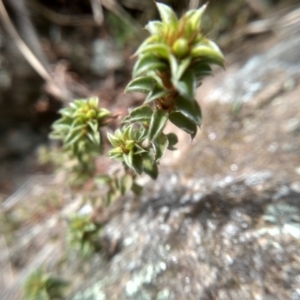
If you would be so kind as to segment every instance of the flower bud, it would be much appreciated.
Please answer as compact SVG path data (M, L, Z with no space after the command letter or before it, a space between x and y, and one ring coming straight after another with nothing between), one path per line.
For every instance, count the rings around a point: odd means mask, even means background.
M174 43L172 49L177 58L181 58L185 56L188 53L189 49L189 45L188 41L184 38L178 38Z

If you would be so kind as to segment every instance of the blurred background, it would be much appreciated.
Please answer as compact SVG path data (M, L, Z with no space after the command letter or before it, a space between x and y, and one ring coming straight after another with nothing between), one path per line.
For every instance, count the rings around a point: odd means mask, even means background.
M154 2L150 0L0 0L0 173L0 265L1 273L6 274L0 281L0 289L10 291L14 295L18 295L18 286L30 271L41 263L53 249L46 249L34 266L29 264L36 250L41 248L45 241L42 237L30 245L30 236L23 237L30 227L38 231L38 224L43 224L64 207L65 203L79 197L62 184L54 175L53 165L41 162L41 148L45 157L49 143L48 136L52 124L58 117L58 110L73 99L99 96L101 105L115 112L125 112L128 108L144 101L140 94L124 95L123 90L130 79L134 60L131 56L148 33L142 28L150 20L159 18ZM245 63L258 54L264 53L289 37L291 42L299 37L300 19L300 6L298 0L210 0L203 21L203 31L220 46L225 55L227 73L218 70L215 77L204 86L204 92L198 96L205 99L205 90L213 91L216 87L224 89L216 97L220 98L224 91L232 82L226 81L226 73L233 80L244 82L266 65L269 58L274 65L278 58L264 57L251 72L238 73ZM215 109L209 108L207 116L216 123L207 123L203 130L206 141L214 141L218 135L218 125L230 132L241 129L239 112L245 102L257 95L253 83L244 91L231 90L235 100L230 103L230 119L220 119ZM207 165L203 172L212 176L227 173L221 168L234 172L239 168L245 170L253 163L252 158L243 163L241 157L240 164L230 161L231 154L220 150L237 141L226 132L222 143L212 150L203 142L202 146L208 154L202 158L202 163ZM284 131L295 135L300 129L299 99L295 98L293 111L298 115L286 115ZM201 0L160 1L171 5L180 17L187 9L198 8L206 2ZM299 57L294 54L300 51L296 43L292 52L281 52L285 66L299 68ZM295 177L300 175L299 148L294 148L286 142L286 146L293 159L289 160ZM270 87L281 78L279 70L268 85L262 83L269 75L264 75L256 82L261 93L267 85L272 99L278 94L270 92ZM299 82L290 75L282 79L280 91L291 91ZM278 150L278 143L270 139L267 146L270 155ZM59 227L50 234L54 241L59 235ZM220 161L208 160L212 152L217 154ZM260 117L267 121L273 117L268 114ZM240 154L243 158L250 148L245 148ZM19 255L23 248L28 250L28 255ZM193 176L193 170L185 170L186 174ZM260 102L254 108L259 111L262 107ZM28 204L18 206L25 198ZM283 119L285 110L278 113ZM264 124L272 128L273 122ZM15 299L11 296L2 300ZM200 170L197 176L203 176ZM256 126L252 133L258 131ZM297 74L295 70L289 74ZM269 159L264 157L264 163Z

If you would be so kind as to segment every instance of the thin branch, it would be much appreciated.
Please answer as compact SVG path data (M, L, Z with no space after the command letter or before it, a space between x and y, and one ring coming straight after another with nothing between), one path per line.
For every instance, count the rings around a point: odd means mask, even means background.
M18 33L15 28L9 17L2 0L0 0L0 14L2 22L4 26L14 41L21 52L27 60L29 63L36 71L45 81L51 81L52 79L51 75L36 57L28 46L27 46Z

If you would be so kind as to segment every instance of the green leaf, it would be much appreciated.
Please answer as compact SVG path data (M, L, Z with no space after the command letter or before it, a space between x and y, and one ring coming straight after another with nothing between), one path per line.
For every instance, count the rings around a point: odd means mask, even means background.
M96 133L97 134L93 134L89 132L87 132L87 135L90 141L94 144L98 146L99 146L101 141L100 138L100 134Z
M194 74L197 79L202 79L203 77L212 75L212 70L208 63L198 62L191 66L191 70L192 70Z
M73 110L69 108L62 108L64 109L60 109L59 112L61 115L69 117L72 117L73 113Z
M132 167L136 173L141 174L143 171L143 160L141 156L142 155L135 155L133 156Z
M158 174L158 168L156 163L154 163L149 159L143 159L143 168L144 172L150 176L151 178L155 180L157 178Z
M162 158L166 151L169 144L169 142L167 136L163 134L162 134L155 140L154 144L156 155L155 159L157 163L158 162L159 162L161 158Z
M161 41L161 37L157 35L152 35L150 36L141 44L137 50L134 55L135 56L139 54L141 49L145 47L146 45L154 43Z
M191 58L189 57L186 58L180 61L180 63L177 69L176 76L175 74L176 81L180 80L182 76L189 66L191 61Z
M150 21L145 27L145 29L149 31L151 35L162 35L164 28L164 24L162 22L158 21Z
M148 105L144 105L133 109L130 113L130 115L125 118L124 118L123 122L141 122L150 121L151 117L152 117L153 111Z
M110 183L112 179L111 178L109 175L97 175L94 179L95 183L99 185L102 185Z
M154 141L160 134L165 127L166 123L167 123L169 114L165 111L160 109L158 109L152 115L149 127L148 136L150 142Z
M220 67L224 67L224 57L222 53L218 47L215 43L211 41L207 41L206 43L201 42L197 44L192 48L191 53L192 57L197 58L202 58L204 62L216 64L222 66Z
M160 43L151 44L147 45L142 48L138 50L138 53L142 53L144 54L148 53L149 54L156 55L159 57L161 57L167 59L170 55L170 49L168 45L164 43L160 42Z
M143 187L135 183L133 183L132 188L131 188L134 194L136 195L140 195L142 193L143 189Z
M123 157L124 161L127 166L132 169L133 167L133 151L130 151L130 152L126 154L124 152Z
M106 117L110 116L111 112L108 110L103 108L100 110L99 111L97 115L97 118L100 119L106 118Z
M91 129L92 129L93 133L98 133L99 129L98 126L98 122L95 120L89 120L87 123Z
M166 135L167 138L169 143L168 146L168 150L176 150L176 148L174 148L174 144L175 146L178 142L178 138L177 135L173 133L170 133Z
M174 112L170 114L169 119L172 123L189 134L190 134L192 139L194 138L197 132L197 125L193 122L191 121L181 113L179 112Z
M157 71L162 71L167 69L167 64L161 61L155 56L152 54L144 54L146 55L142 55L135 64L133 71L133 77L135 77L148 72L152 70Z
M169 57L169 61L171 69L171 74L175 81L177 80L177 79L178 63L176 57L174 55L170 55Z
M107 133L107 137L109 141L113 147L118 147L120 143L120 142L119 138L114 135L113 135L109 133Z
M191 25L193 30L199 30L201 22L201 19L204 12L207 6L207 4L205 4L200 7L200 8L196 10L192 10L187 13L187 16Z
M68 136L64 141L64 147L68 147L74 144L84 136L84 132L82 131L71 131L73 132L69 135Z
M198 125L202 124L201 123L201 111L199 105L196 100L191 101L184 99L186 98L181 97L177 97L175 100L175 104L177 109L190 120Z
M172 9L168 6L166 4L160 3L156 3L158 9L160 14L161 20L162 18L163 23L165 23L171 26L176 26L178 23L178 19L176 15Z
M170 91L166 90L158 85L156 85L153 89L148 95L144 102L145 104L161 98L170 93L168 92Z
M121 194L123 195L128 192L132 188L133 180L132 176L128 174L124 175L121 179L120 185L121 187Z
M182 78L176 82L173 82L178 91L181 95L189 100L193 101L194 99L194 95L196 87L196 81L194 75L192 71L186 71Z
M156 82L151 76L144 76L133 79L130 83L129 83L125 89L125 92L137 92L148 93L152 90L153 86Z

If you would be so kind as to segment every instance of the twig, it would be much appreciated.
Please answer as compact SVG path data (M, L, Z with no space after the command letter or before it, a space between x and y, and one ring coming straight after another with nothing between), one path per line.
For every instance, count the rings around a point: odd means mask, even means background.
M90 0L92 9L93 11L94 19L97 24L97 25L101 26L102 25L104 20L103 11L102 7L101 2L100 0Z
M30 64L42 78L46 81L52 81L52 77L48 71L46 69L36 57L31 50L25 43L20 36L16 30L9 17L2 0L0 0L0 13L1 19L3 24L21 52Z

